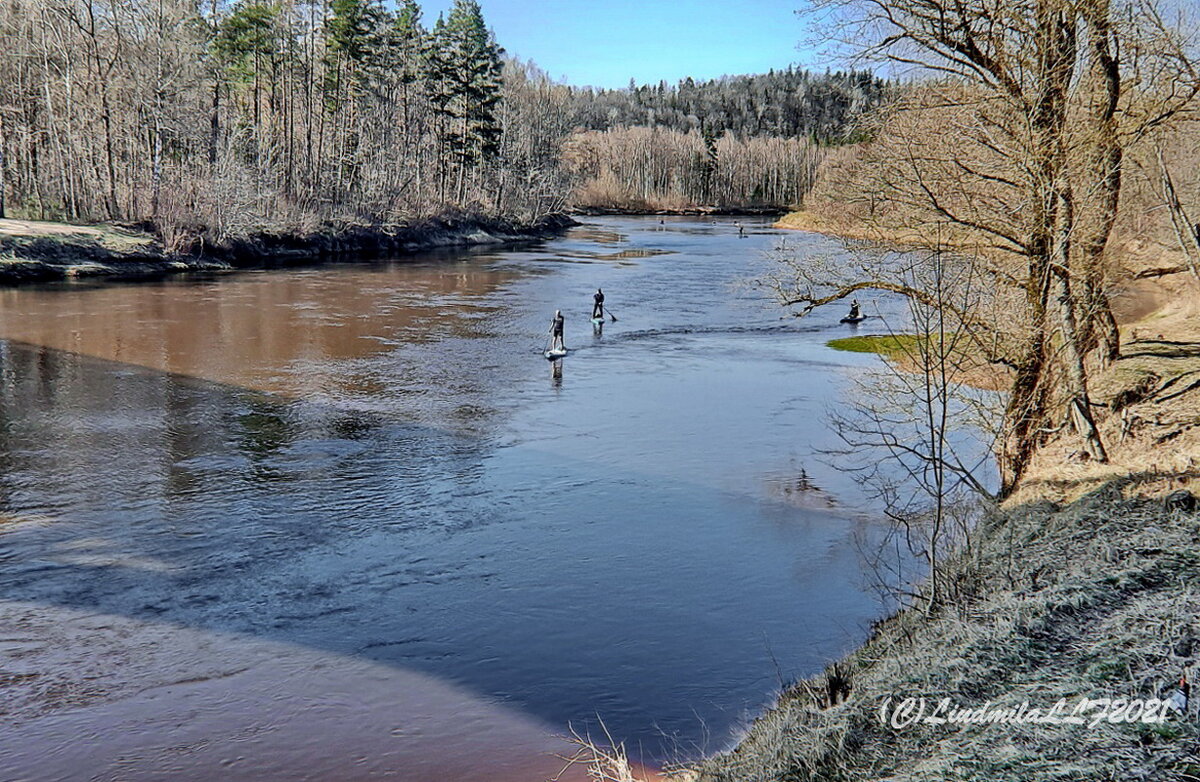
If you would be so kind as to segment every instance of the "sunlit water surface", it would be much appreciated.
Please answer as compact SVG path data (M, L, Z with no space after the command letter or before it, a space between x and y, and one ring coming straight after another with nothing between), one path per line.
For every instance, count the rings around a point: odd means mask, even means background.
M0 686L6 690L0 758L4 778L260 778L541 779L557 771L555 734L605 727L650 763L724 748L784 680L812 673L861 639L882 608L866 585L855 543L873 524L854 479L813 456L833 443L822 413L840 397L847 369L873 359L831 351L824 342L847 333L837 311L790 319L754 281L773 270L766 253L784 238L761 223L740 239L730 220L598 219L537 247L141 284L0 291L0 588ZM541 357L553 309L564 309L571 355L557 366ZM602 285L617 320L596 331L588 321L591 292ZM793 233L785 240L803 254L836 251L825 239Z

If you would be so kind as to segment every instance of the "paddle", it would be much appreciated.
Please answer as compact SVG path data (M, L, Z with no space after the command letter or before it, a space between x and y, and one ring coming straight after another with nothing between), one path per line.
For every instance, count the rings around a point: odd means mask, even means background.
M617 322L617 318L610 309L606 309L607 313L611 319L613 323Z

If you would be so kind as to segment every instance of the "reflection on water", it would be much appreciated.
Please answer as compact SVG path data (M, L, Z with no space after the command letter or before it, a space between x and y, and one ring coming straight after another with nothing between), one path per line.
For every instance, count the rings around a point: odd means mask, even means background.
M660 255L669 255L672 251L653 248L634 248L613 252L583 252L579 253L579 257L592 260L605 261L618 261L634 259L649 258Z
M572 235L575 239L601 245L621 244L627 241L627 235L600 221L591 221L573 230ZM610 224L615 226L615 221Z
M495 312L498 304L486 298L518 275L516 271L491 268L469 261L339 269L332 275L326 269L278 273L272 271L224 276L183 285L176 281L90 288L8 289L0 291L0 332L5 338L159 370L296 396L314 391L368 396L383 391L378 378L355 370L354 361L388 352L393 344L471 337L478 329L478 320ZM339 359L333 366L325 362L330 356Z
M130 629L65 689L87 690L79 700L47 700L46 683L72 669L63 654L89 660L89 633L66 634L58 650L27 651L12 730L0 737L0 760L63 752L60 765L83 762L63 748L64 724L84 733L115 719L132 739L99 743L90 764L137 757L122 769L151 778L165 766L191 779L243 746L238 773L281 773L270 757L301 758L307 718L390 725L388 734L367 731L343 751L391 766L446 745L475 766L448 779L498 779L447 720L470 713L471 739L493 747L516 731L515 745L533 753L546 734L603 721L643 757L657 759L723 746L784 676L810 673L860 639L879 609L859 578L854 539L871 528L856 515L811 506L771 487L786 465L828 442L819 411L839 394L841 361L871 361L823 347L836 323L782 321L772 301L736 283L762 271L773 236L764 229L740 242L732 225L611 219L535 249L374 267L351 266L127 286L6 291L1 296L0 388L0 620L46 627L60 617L101 616ZM258 700L210 685L192 695L185 683L208 676L213 651L177 655L166 673L135 663L141 649L179 649L201 641L261 660L286 647L304 664L281 672L252 662L247 679ZM408 699L391 711L377 698L357 712L354 695L332 711L319 709L314 692L366 692L377 678ZM549 318L557 307L565 311L571 356L553 363L541 357ZM851 478L813 466L812 484L850 508L861 499ZM589 341L591 291L602 286L621 315ZM237 728L258 736L248 744L217 728L212 704L236 701ZM632 264L595 259L603 246L658 247ZM148 688L181 686L178 699L133 697L144 669ZM218 749L162 755L176 733ZM284 728L268 706L275 696L290 712Z
M837 499L818 485L803 466L798 466L795 471L784 475L768 476L766 482L768 495L782 502L799 507L826 510L832 510L838 507Z

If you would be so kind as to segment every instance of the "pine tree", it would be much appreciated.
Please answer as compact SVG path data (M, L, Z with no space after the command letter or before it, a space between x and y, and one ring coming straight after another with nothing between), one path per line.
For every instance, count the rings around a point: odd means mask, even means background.
M446 184L449 176L448 165L448 143L449 129L454 116L452 105L454 95L451 85L451 73L450 46L444 17L439 14L431 33L426 51L425 64L425 79L426 96L432 110L435 147L435 169L438 200L446 203Z
M326 109L332 115L336 136L338 166L334 195L341 197L352 194L358 189L360 168L359 151L363 131L362 120L367 108L365 104L385 69L387 61L384 31L386 13L379 0L329 0L330 15L325 22L326 44Z
M712 199L713 181L719 168L719 158L716 135L711 126L702 123L701 133L705 151L700 167L702 184L702 198L705 203L711 203Z
M391 74L398 84L411 86L425 78L426 59L429 45L428 34L421 22L422 11L416 0L402 0L397 13L392 18L387 32L388 64Z
M478 174L481 167L498 152L501 128L495 114L501 97L503 52L486 26L478 3L474 0L456 0L444 24L440 20L434 36L438 74L442 81L438 95L439 109L445 116L444 145L455 169L457 202L464 203L469 178Z
M412 139L416 103L420 87L428 76L429 35L421 23L422 10L415 0L402 0L397 13L392 20L388 36L389 50L389 66L397 88L399 108L398 120L402 128L404 152L410 152L413 146Z
M377 74L385 60L382 27L386 14L379 0L329 0L329 16L325 22L327 57L327 89L335 100L340 98L344 89L359 91L365 89L371 77Z
M279 45L277 24L280 13L280 5L259 0L243 0L236 4L229 15L219 23L213 47L225 79L231 86L250 85L248 100L251 108L253 148L252 157L258 159L262 133L262 79L265 71L274 69L276 52ZM215 161L215 149L209 154Z

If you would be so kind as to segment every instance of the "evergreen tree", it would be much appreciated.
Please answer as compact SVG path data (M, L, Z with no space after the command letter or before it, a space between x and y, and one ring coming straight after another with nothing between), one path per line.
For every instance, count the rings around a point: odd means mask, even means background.
M412 161L412 184L419 190L422 184L424 150L419 141L424 123L419 107L425 81L428 77L430 37L421 22L422 10L416 0L401 0L396 13L392 18L387 33L389 79L393 86L392 103L398 107L395 116L400 135L400 153Z
M365 92L373 79L378 78L387 64L384 26L388 16L380 0L329 0L329 15L325 22L327 58L326 87L330 98L335 101L340 100L345 92L351 92L358 96Z
M388 39L390 54L389 64L393 74L401 85L412 85L422 80L425 75L428 40L428 34L421 22L422 10L416 0L402 0L397 13L392 19Z
M717 144L717 137L711 126L703 124L701 132L705 151L700 166L702 185L701 192L702 198L706 203L711 202L714 178L717 173L719 165L719 156Z
M443 128L445 149L453 162L457 199L460 203L465 200L468 178L478 173L484 162L495 156L499 149L501 127L496 117L502 86L502 50L496 43L492 34L487 28L477 0L456 0L444 24L440 20L434 34L435 62L439 84L437 99L439 110L446 116Z
M326 64L326 110L334 116L334 149L339 163L334 191L340 197L354 193L358 188L361 162L359 158L360 143L363 135L363 118L368 110L368 100L385 72L387 61L384 28L387 15L380 0L329 0L329 14L325 22L327 59Z
M448 165L448 148L449 128L454 116L452 104L454 95L451 85L451 73L450 46L444 17L440 13L431 32L425 54L425 80L426 96L432 111L433 132L436 148L435 158L438 198L443 204L446 200L446 185L449 176Z
M231 86L250 86L249 94L242 101L250 104L254 144L253 157L257 160L262 128L262 84L265 74L269 74L274 85L280 41L278 23L281 9L278 3L259 0L240 0L225 19L220 22L212 45L226 79Z

